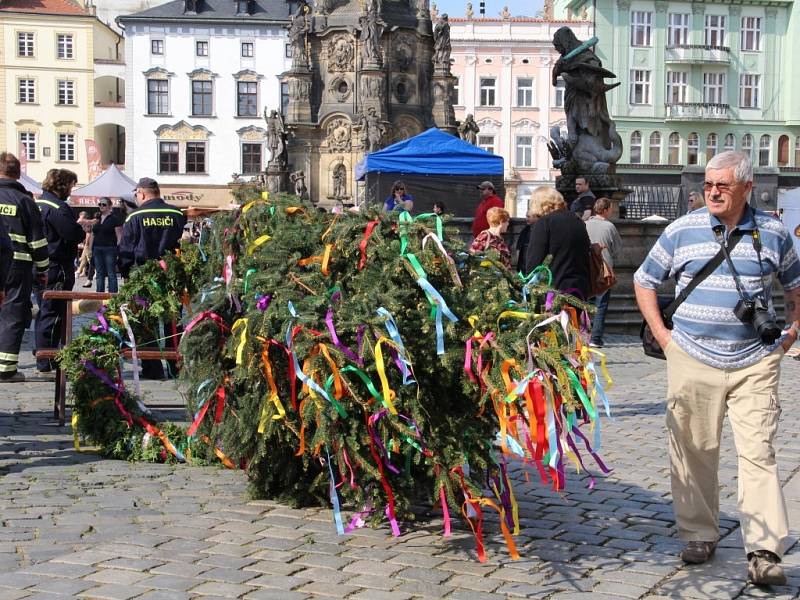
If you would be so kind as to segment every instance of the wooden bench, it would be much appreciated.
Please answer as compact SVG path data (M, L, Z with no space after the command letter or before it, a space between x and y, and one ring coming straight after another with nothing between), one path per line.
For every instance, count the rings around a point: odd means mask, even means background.
M36 358L53 359L61 349L72 340L73 318L71 304L72 300L89 300L100 301L107 300L116 295L112 293L53 290L44 291L43 298L49 300L64 300L65 304L61 329L60 348L47 348L37 349ZM64 425L66 416L65 400L66 396L66 377L58 362L56 364L56 371L54 401L54 416L58 421L59 425ZM145 360L180 360L180 354L174 350L137 350L137 358ZM129 347L121 350L121 355L128 360L132 357L132 351Z

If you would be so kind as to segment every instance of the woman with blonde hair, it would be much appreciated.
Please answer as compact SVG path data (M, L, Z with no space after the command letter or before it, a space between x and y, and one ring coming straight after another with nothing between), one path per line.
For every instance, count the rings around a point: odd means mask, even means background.
M510 220L510 215L506 210L496 207L491 207L486 214L487 220L489 224L489 228L480 232L471 244L470 251L472 254L484 252L489 248L493 248L499 252L502 262L507 268L511 268L511 259L509 249L502 237L506 232L508 228Z
M575 295L584 300L588 299L590 288L589 265L590 242L585 224L580 218L567 210L567 205L562 195L553 188L542 185L533 191L531 201L531 213L542 215L531 228L530 241L527 248L524 273L529 273L536 267L542 264L548 256L553 256L549 268L553 276L552 285L558 290Z

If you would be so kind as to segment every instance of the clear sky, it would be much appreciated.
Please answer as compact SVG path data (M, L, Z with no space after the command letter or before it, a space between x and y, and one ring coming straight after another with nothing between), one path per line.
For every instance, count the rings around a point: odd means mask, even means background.
M498 17L504 6L508 6L512 16L526 16L533 17L543 7L543 0L485 0L486 10L486 17ZM462 17L465 15L466 5L468 0L429 0L436 3L440 13L445 12L454 17ZM471 0L475 16L479 17L479 6L480 0Z

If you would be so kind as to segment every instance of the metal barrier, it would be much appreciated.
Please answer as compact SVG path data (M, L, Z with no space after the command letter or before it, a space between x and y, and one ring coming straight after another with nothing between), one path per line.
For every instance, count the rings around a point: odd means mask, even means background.
M654 215L658 215L672 221L687 212L687 202L684 186L680 185L631 185L627 186L633 191L620 204L620 218L637 220Z

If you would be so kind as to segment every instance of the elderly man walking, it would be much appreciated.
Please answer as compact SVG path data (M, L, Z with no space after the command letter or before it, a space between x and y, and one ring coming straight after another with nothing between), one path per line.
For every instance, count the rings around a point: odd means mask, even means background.
M788 520L773 444L781 409L777 393L781 360L786 350L796 341L800 324L800 264L789 233L783 223L747 205L752 186L752 162L747 154L726 151L712 158L706 166L704 187L706 207L686 215L669 224L635 275L635 289L639 308L666 355L668 383L667 398L667 426L669 431L672 493L679 536L688 543L680 555L686 563L703 563L713 556L719 535L719 444L724 415L728 413L739 458L738 466L739 510L750 581L762 585L783 585L787 580L779 564L788 544ZM665 325L657 302L656 287L674 275L679 293L720 252L720 264L691 291L674 314L672 331ZM771 300L771 280L775 274L784 288L788 329L782 333L776 325Z

